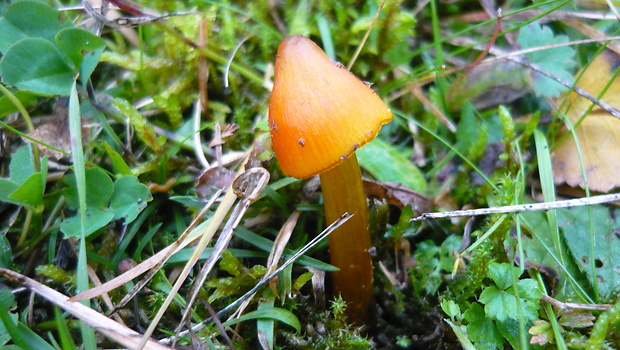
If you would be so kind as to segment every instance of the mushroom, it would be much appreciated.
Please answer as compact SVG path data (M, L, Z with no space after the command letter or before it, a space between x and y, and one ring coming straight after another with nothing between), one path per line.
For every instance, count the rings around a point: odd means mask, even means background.
M276 57L274 83L269 103L269 122L273 149L284 174L303 179L320 174L326 218L327 222L333 222L346 212L354 213L353 217L329 236L330 263L340 269L333 274L332 283L335 296L340 294L347 303L347 314L350 322L360 325L366 321L372 294L372 263L369 251L371 247L367 204L355 151L376 137L382 125L391 121L393 117L389 109L367 84L356 77L341 64L333 62L313 41L301 35L293 35L283 40L279 46Z

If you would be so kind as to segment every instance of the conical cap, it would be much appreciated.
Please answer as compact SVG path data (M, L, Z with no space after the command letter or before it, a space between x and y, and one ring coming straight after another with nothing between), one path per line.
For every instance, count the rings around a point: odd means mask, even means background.
M376 137L382 125L392 120L392 114L389 109L368 85L349 72L345 67L332 61L313 41L301 35L293 35L283 40L278 49L275 66L274 84L269 103L269 123L274 151L284 174L302 179L310 177L332 168L351 155L358 149Z

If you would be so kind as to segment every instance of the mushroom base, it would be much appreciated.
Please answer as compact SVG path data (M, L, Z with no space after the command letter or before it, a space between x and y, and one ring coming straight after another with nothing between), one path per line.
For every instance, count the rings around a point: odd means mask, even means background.
M369 229L369 214L359 166L355 154L353 154L337 166L320 175L327 223L331 223L347 212L355 214L347 222L330 234L329 241L330 263L340 269L332 275L333 290L335 295L340 295L347 303L346 311L349 321L357 325L362 325L367 321L368 309L372 296L372 261L369 251L371 244Z

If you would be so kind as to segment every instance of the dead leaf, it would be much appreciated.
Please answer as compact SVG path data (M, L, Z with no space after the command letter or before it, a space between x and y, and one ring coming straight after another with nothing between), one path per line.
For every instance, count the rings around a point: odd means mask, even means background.
M70 136L69 131L66 110L57 116L45 118L43 122L39 125L33 131L28 133L27 135L48 145L70 154L71 152ZM39 144L35 144L40 150L54 160L60 160L68 157L63 153L48 147L43 146ZM31 140L24 140L28 142Z
M368 197L375 197L381 199L385 199L388 203L396 206L402 209L407 205L411 205L414 213L422 213L430 211L430 204L428 198L398 183L390 182L381 182L365 179L363 179L364 189Z
M620 135L620 121L596 105L576 128L576 134L581 150L581 157L587 178L589 188L596 191L607 192L616 187L620 186ZM577 186L584 187L579 155L573 137L565 131L558 137L565 139L552 154L554 177L557 184L566 183L571 186ZM610 51L607 51L596 57L578 81L577 85L594 96L599 96L620 64L620 57ZM593 103L574 92L571 92L567 99L566 116L575 124ZM600 100L616 109L620 109L620 78L616 77Z
M198 179L198 183L195 189L197 194L202 198L206 198L210 196L220 189L224 189L228 187L236 177L236 173L226 168L218 166L208 169L202 173Z

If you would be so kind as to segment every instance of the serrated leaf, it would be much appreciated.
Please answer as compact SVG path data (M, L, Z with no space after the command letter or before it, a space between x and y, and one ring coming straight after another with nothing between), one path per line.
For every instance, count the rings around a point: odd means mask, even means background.
M505 263L489 263L488 275L502 291L512 286L514 282L518 279L522 272L518 267Z
M454 318L460 317L461 314L459 305L455 302L452 300L448 300L446 299L442 301L440 305L442 309L451 319L456 319Z
M39 38L26 38L11 46L7 51L0 64L0 75L5 83L13 85L20 89L43 95L60 95L65 96L69 94L75 76L77 72L65 62L65 58L56 46L47 40Z
M84 235L85 237L95 232L106 225L113 220L114 214L108 211L92 208L87 208L86 213L84 231ZM60 230L65 234L65 238L74 237L82 237L80 214L76 215L76 216L65 219L60 226Z
M511 289L503 292L494 286L485 288L478 300L485 305L484 310L486 315L498 321L515 320L521 317L529 320L536 319L539 305L537 301L535 302L521 298L521 307L520 311L516 296L511 293L515 292Z
M399 150L396 147L377 138L360 149L355 151L360 165L370 173L378 180L384 182L388 181L400 183L409 188L422 193L426 190L427 184L423 173Z
M492 286L487 288L480 294L479 301L485 305L484 311L491 318L501 321L511 317L515 317L517 313L517 309L516 298L512 295L500 290L496 286Z
M468 321L467 330L470 340L476 342L477 348L478 350L480 348L478 342L484 342L494 344L502 344L503 340L496 327L493 321L485 315L483 308L477 303L473 303L469 309L464 312L463 316Z
M147 186L139 182L135 176L131 175L126 175L121 177L114 182L114 188L112 196L110 200L110 208L114 214L114 220L124 218L124 225L132 222L147 205L147 202L152 199L150 192Z
M542 297L542 293L539 288L538 283L534 280L529 278L527 279L519 280L516 284L519 290L519 296L524 299L532 301L538 301Z
M5 53L10 46L25 38L32 37L42 38L52 43L56 34L61 30L72 25L71 23L60 23L58 19L58 11L41 1L35 1L25 0L15 2L10 5L5 12L4 17L0 18L0 52Z
M542 69L556 76L561 78L570 84L573 84L573 73L576 63L573 59L575 52L573 49L567 46L563 46L527 53L525 55L528 60ZM556 37L549 27L542 27L536 23L532 23L521 28L518 36L517 41L522 49L534 48L564 43L568 42L568 37L561 35ZM537 94L547 97L557 97L561 92L569 90L568 88L554 80L539 73L533 71L533 87Z

